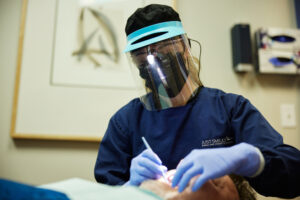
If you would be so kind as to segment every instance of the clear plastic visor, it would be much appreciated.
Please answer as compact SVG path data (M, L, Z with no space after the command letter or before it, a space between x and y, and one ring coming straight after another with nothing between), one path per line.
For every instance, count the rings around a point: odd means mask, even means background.
M132 51L127 53L130 62L134 73L139 75L138 83L140 87L140 98L146 109L151 110L160 110L174 107L183 106L193 97L197 88L199 87L200 83L198 75L199 66L199 62L192 56L186 35L181 35L158 42Z

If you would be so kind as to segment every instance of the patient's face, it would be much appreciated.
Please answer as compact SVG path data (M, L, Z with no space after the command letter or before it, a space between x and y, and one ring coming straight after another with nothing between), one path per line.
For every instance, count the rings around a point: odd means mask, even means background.
M164 199L171 200L229 200L239 200L239 196L236 188L233 182L229 176L225 176L217 179L211 180L204 184L198 191L194 192L191 191L191 186L194 182L196 180L197 176L190 181L189 185L182 193L178 193L178 188L171 188L171 183L174 173L175 175L175 170L171 170L167 172L167 182L162 178L155 180L148 180L142 183L140 187L151 191Z

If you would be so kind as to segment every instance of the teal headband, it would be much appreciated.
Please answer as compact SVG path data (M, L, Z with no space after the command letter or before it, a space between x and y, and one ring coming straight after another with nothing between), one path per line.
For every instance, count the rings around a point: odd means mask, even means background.
M171 21L167 22L164 22L148 26L133 32L133 33L129 34L127 38L127 45L124 51L125 53L154 43L183 34L185 33L182 26L182 23L178 21ZM148 36L154 35L158 34L159 35L155 37L151 37L148 39L143 40L139 43L138 40Z

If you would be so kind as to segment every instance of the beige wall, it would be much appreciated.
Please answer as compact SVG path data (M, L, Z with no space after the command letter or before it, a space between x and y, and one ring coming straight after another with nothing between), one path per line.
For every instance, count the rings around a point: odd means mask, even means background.
M300 148L300 142L299 113L300 101L299 97L300 89L300 76L276 75L259 75L254 73L238 74L233 72L232 67L230 31L231 27L236 23L240 22L249 23L251 28L252 36L258 27L273 27L296 28L296 21L293 0L225 0L221 1L217 0L177 0L177 6L178 10L181 14L181 18L189 37L193 38L201 42L202 46L202 63L201 78L205 86L220 88L227 92L231 92L241 94L248 98L262 113L269 121L276 130L283 134L285 142ZM280 120L280 105L285 103L296 105L297 124L297 128L288 129L281 127Z
M99 144L95 143L73 142L33 141L15 141L11 139L9 135L12 104L13 99L14 83L16 67L16 63L18 44L18 35L20 19L21 4L21 0L0 0L0 77L0 137L0 177L21 181L33 184L40 184L47 183L73 177L79 177L94 180L93 175L93 169Z
M258 26L268 26L292 28L296 27L292 0L177 0L177 6L186 30L191 37L201 42L202 46L202 65L201 78L206 86L220 88L227 92L239 93L250 99L253 104L258 108L269 121L284 137L285 142L300 148L300 131L299 124L300 90L299 77L293 76L271 75L257 75L253 73L241 74L234 73L232 69L231 52L230 29L235 22L250 22L252 33ZM19 31L21 0L0 0L0 177L20 181L32 184L42 184L72 177L78 177L93 180L93 168L97 153L98 147L97 143L41 141L14 141L9 136L10 123L13 95ZM280 124L279 106L284 103L296 104L297 127L292 129L284 129ZM110 102L102 102L108 106Z

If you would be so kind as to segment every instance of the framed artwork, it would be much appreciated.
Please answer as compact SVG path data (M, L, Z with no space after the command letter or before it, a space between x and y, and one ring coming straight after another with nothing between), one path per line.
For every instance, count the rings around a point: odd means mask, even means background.
M125 26L127 18L138 8L153 3L165 4L175 7L174 0L49 0L42 1L36 0L23 0L20 30L18 55L11 129L11 138L62 140L95 141L100 141L105 132L110 117L124 104L136 96L135 85L127 58L123 52L126 44Z

